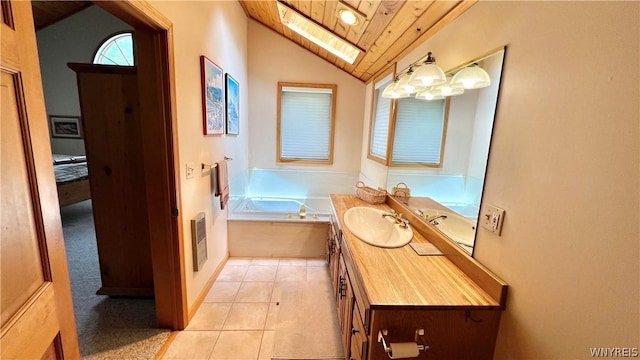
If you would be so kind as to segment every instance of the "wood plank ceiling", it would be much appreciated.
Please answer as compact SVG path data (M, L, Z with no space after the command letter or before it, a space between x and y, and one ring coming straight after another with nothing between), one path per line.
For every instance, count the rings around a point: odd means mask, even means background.
M295 0L239 0L247 16L259 22L288 39L362 81L367 82L375 75L387 69L409 52L473 5L478 0ZM309 19L363 50L353 64L348 63L294 32L280 22L276 1L281 2L303 14ZM32 1L36 31L56 22L92 5L92 1ZM356 26L348 26L338 19L336 8L340 2L356 9L367 18Z
M408 1L402 0L239 0L247 16L257 21L339 68L364 82L393 65L393 64L473 5L478 0L414 0ZM280 22L276 1L281 2L296 10L339 37L348 41L363 50L353 64L348 63L294 32ZM338 2L346 4L365 15L366 19L363 23L353 27L348 26L338 19L336 9Z
M34 23L36 31L74 14L94 4L88 1L32 1L32 7L34 19Z

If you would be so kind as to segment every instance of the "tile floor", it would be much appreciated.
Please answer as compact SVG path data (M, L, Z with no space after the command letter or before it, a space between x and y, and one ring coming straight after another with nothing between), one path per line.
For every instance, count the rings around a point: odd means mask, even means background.
M249 359L253 360L270 359L272 350L282 288L290 281L329 281L329 276L326 259L229 258L227 262L187 328L178 334L162 359L189 359L238 360Z

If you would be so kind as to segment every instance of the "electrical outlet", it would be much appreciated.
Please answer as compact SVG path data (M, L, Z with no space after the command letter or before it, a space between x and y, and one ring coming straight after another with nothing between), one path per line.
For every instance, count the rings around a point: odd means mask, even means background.
M186 178L189 179L194 178L195 174L195 165L192 163L186 163Z
M480 214L480 221L482 227L499 236L501 235L501 231L504 218L505 210L489 204L482 205L482 210Z

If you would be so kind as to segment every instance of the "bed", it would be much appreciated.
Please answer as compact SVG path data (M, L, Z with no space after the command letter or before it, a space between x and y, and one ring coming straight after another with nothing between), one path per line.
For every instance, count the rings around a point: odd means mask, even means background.
M86 157L87 156L73 155L53 154L53 162L60 207L62 207L86 200L91 198Z

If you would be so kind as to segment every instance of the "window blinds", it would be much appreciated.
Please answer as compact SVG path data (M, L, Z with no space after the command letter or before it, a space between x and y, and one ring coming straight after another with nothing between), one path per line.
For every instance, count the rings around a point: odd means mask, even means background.
M440 164L441 148L443 136L445 105L445 100L436 100L428 101L411 98L403 98L398 101L392 157L392 164L415 164L436 165Z
M332 95L331 90L317 88L317 92L305 88L303 92L292 88L283 88L281 99L280 140L280 160L303 160L326 161L330 159Z
M373 120L371 124L371 129L369 150L369 154L383 160L387 160L387 139L389 135L389 118L391 115L391 99L385 98L382 97L382 92L391 82L393 76L389 75L383 79L376 83L374 87L374 99Z
M375 95L374 99L375 103L374 115L371 132L370 147L370 154L383 160L386 160L388 135L389 129L389 122L392 98L383 98L381 95L384 89L390 82L390 79L376 84L375 89Z

